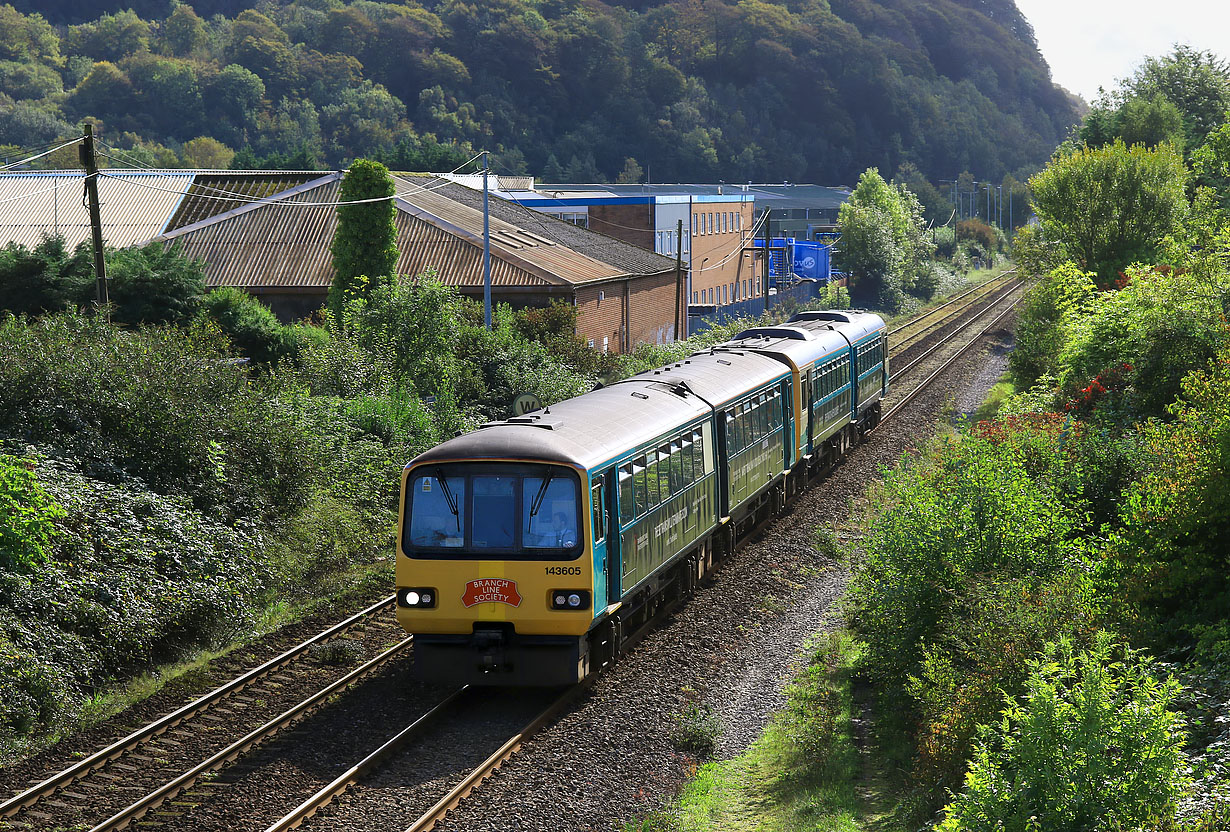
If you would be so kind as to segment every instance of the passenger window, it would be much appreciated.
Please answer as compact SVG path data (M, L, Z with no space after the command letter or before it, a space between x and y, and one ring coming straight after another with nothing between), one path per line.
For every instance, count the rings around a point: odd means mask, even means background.
M680 439L680 452L682 479L683 486L686 488L695 482L697 478L694 462L692 434L687 434Z
M659 448L659 482L660 502L666 502L674 492L674 486L671 469L671 445L664 445Z
M680 493L683 489L685 485L683 466L683 460L679 443L676 441L671 443L670 448L670 477L671 491L672 495Z
M733 455L738 451L736 444L735 416L733 408L726 412L726 433L728 454Z
M644 456L635 461L633 467L635 486L635 516L640 517L646 513L649 507L647 460Z
M651 451L648 455L649 460L647 467L647 507L651 508L657 505L662 501L662 497L660 489L660 464L658 460L656 451Z
M700 430L693 433L693 457L694 479L699 480L706 475L703 450L703 434Z
M619 515L621 524L625 525L633 520L636 514L633 482L632 465L628 464L620 467L618 475L619 485Z

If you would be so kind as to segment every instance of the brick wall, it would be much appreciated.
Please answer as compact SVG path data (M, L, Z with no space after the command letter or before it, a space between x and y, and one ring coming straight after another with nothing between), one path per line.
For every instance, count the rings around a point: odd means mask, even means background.
M588 207L589 226L590 230L620 239L650 251L654 251L654 226L651 212L653 207L645 203L637 205L592 205Z
M664 343L674 339L675 291L676 281L674 271L662 275L634 277L626 281L614 281L592 286L579 287L576 292L577 320L577 334L587 341L592 339L594 348L602 350L605 337L608 351L623 352L624 335L623 330L625 303L630 321L629 329L630 345L633 349L638 343Z
M697 203L692 206L693 224L691 263L692 267L691 291L697 294L696 304L732 303L754 293L758 270L753 268L753 258L738 250L743 245L750 245L750 233L753 223L753 207L752 203L731 202L727 203ZM708 300L708 289L713 289L713 301ZM721 293L723 285L726 289L725 301ZM710 214L713 219L710 233Z

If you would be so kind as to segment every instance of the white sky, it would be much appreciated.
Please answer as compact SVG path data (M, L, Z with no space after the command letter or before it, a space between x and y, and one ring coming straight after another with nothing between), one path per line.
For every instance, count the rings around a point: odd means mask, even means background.
M1017 6L1034 27L1040 50L1050 66L1055 82L1092 102L1100 85L1111 90L1118 79L1129 75L1145 56L1166 54L1177 41L1214 52L1223 58L1230 58L1230 3L1225 0L1046 0L1017 0Z

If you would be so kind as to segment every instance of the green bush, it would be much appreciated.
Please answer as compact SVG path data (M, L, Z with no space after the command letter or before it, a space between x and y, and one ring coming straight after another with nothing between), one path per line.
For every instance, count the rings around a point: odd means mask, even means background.
M168 245L156 242L141 248L132 248L109 251L107 255L107 270L110 301L113 307L112 319L121 324L186 324L196 317L204 292L203 262L186 258L179 243Z
M71 522L62 521L45 560L16 571L0 564L0 735L7 739L75 711L94 691L111 680L178 656L185 648L227 641L250 620L265 598L272 571L258 552L259 536L250 524L231 526L198 512L186 498L156 494L135 478L111 484L84 476L76 463L48 458L46 447L34 473Z
M852 581L853 628L867 644L868 666L876 677L896 686L918 671L922 647L934 642L951 614L953 605L977 575L993 574L1004 580L1045 579L1084 559L1070 539L1074 512L1044 490L1028 475L1022 450L1014 444L969 436L943 444L929 460L905 464L887 478L875 527L867 543L867 558Z
M951 259L957 250L957 239L956 230L951 227L940 227L933 230L933 237L936 247L936 256L946 260Z
M93 297L96 288L89 246L82 244L70 253L63 236L43 238L32 250L18 243L10 243L0 251L0 311L8 311L18 315L35 315L75 308Z
M326 452L290 411L229 363L228 345L217 331L199 327L186 331L153 327L132 331L121 330L100 319L67 314L34 321L10 318L0 322L0 341L6 345L6 359L0 366L0 436L53 446L59 455L79 459L89 475L115 482L138 476L158 492L187 494L199 508L218 508L226 517L284 513L300 503L306 490L304 471L314 468L313 457Z
M1024 699L1009 706L1002 719L981 742L967 776L965 790L947 807L947 817L937 828L943 832L1074 832L1161 827L1174 819L1176 804L1186 788L1181 718L1168 709L1179 688L1174 679L1158 680L1152 667L1137 655L1112 644L1109 637L1102 633L1087 652L1077 653L1066 640L1048 648L1043 657L1033 662Z
M33 463L7 454L0 454L0 568L12 571L25 570L48 560L51 546L59 533L56 523L66 517L64 510L45 490L33 472Z
M243 355L260 364L271 364L282 358L295 355L297 344L292 329L281 324L271 310L250 294L234 287L222 287L206 295L202 303L202 312L218 326Z

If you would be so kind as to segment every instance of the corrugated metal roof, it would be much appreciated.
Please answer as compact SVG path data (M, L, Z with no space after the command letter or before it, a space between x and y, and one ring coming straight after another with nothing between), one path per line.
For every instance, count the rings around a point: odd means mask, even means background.
M336 209L330 206L294 207L272 204L247 205L195 224L163 234L158 239L179 241L188 255L206 261L206 283L211 286L327 288L334 273L329 248L337 224ZM433 268L444 283L457 286L482 285L481 248L409 213L398 211L395 217L399 255L397 273L414 274ZM335 172L295 188L280 202L335 202L339 197L341 175ZM492 261L493 286L541 286L565 281L547 280L497 256Z
M244 198L266 198L322 177L320 172L309 172L227 171L227 172L200 172L165 228L169 231L193 224L241 206ZM236 199L224 198L235 195Z
M614 267L621 274L658 274L675 270L675 261L632 244L555 218L516 203L497 198L490 198L490 215L512 224L528 230L582 255ZM458 184L450 184L432 193L470 207L481 217L482 193ZM408 183L421 185L425 177L399 176Z
M90 239L89 214L83 204L84 172L80 171L0 172L0 244L15 242L30 246L36 245L44 236L62 235L71 247ZM141 243L160 233L196 175L190 172L137 171L106 170L98 183L104 239L108 246L125 247Z
M334 203L339 199L341 172L323 175L274 196L276 203L245 204L159 235L157 239L181 241L187 255L205 260L207 284L213 286L325 288L334 277L329 247L338 221L333 205L292 206L278 203ZM642 274L656 274L671 270L675 263L622 242L517 208L536 222L523 225L508 220L508 205L491 200L492 285L507 287L567 286ZM401 274L417 274L431 268L448 285L467 287L482 286L482 212L452 196L474 192L434 177L394 176L397 192L395 221L399 256L395 269ZM593 252L616 252L620 257L594 257L561 242L565 236L583 241Z

